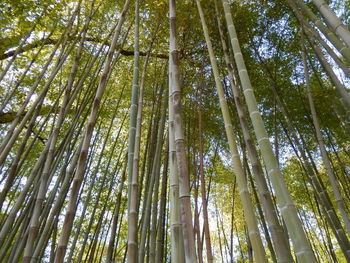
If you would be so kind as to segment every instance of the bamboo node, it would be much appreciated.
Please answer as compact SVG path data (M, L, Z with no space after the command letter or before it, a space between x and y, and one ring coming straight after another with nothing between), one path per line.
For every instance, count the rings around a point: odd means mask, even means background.
M256 114L260 114L259 111L254 111L250 113L250 114L251 119L253 115ZM250 90L252 90L251 88Z
M259 145L263 140L268 140L269 142L269 138L267 137L263 137L259 139L258 140Z

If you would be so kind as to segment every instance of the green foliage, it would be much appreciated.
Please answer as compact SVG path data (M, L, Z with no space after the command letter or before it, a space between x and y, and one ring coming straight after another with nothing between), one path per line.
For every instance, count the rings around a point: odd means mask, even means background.
M276 92L282 102L292 123L303 137L303 147L311 153L327 190L331 192L321 160L307 101L300 52L300 26L285 1L240 0L231 2L231 8L243 54L267 131L271 140L276 138L283 174L294 201L304 217L304 221L310 221L316 229L307 229L319 254L327 261L324 245L319 239L325 228L321 223L321 217L315 209L316 205L312 188L285 132L287 124L277 102ZM26 146L33 145L23 158L23 163L0 213L0 222L8 215L8 209L19 196L52 131L76 57L82 30L91 10L91 1L82 1L78 16L69 32L66 43L60 46L46 72L40 77L45 64L49 58L55 44L64 35L69 20L78 1L31 0L27 1L2 0L0 4L0 56L5 55L22 45L24 50L19 53L1 83L0 88L0 104L18 83L18 88L0 115L0 134L3 138L27 97L29 91L38 80L39 84L29 102L27 111L44 87L58 60L60 52L73 47L51 84ZM234 249L239 250L238 239L241 243L242 253L247 257L245 223L237 187L234 187L235 177L228 152L228 146L214 81L195 1L177 1L178 46L182 77L183 119L192 180L195 176L193 164L199 150L198 113L201 109L203 123L205 178L210 187L209 202L212 238L219 263L219 237L215 225L218 216L222 219L225 231L231 228L232 203L234 199L235 243ZM133 60L133 3L122 31L125 41L122 47L120 40L117 49L125 51L114 64L101 105L86 168L86 176L78 208L77 219L81 214L81 210L87 204L87 214L83 221L81 234L76 232L78 219L74 221L73 234L79 234L78 248L82 247L83 233L87 228L93 209L93 204L97 203L95 219L90 232L99 231L97 223L99 216L104 216L103 235L98 239L106 238L122 174L128 131L128 116L130 104ZM63 147L70 130L75 129L62 156L68 156L68 162L54 158L58 163L48 194L52 193L53 185L62 183L58 177L67 167L82 135L89 115L95 91L100 80L101 70L111 39L110 35L118 21L124 1L96 0L94 4L95 10L88 28L73 87L85 78L79 91L60 129L56 149ZM140 71L142 70L145 54L152 42L151 56L146 70L143 118L142 122L140 171L144 169L145 177L150 173L153 154L150 139L158 123L157 108L161 100L160 94L167 95L167 80L169 37L167 10L168 2L164 0L141 1L140 44ZM348 117L337 96L333 86L318 61L311 48L306 44L312 68L311 83L316 109L327 148L345 199L349 203L349 134L340 123L343 118L348 126ZM219 67L234 125L239 141L243 137L236 112L232 93L228 85L228 77L219 35L213 1L202 1L203 6ZM122 210L120 214L120 237L115 260L122 261L127 240L126 189L125 185L122 198ZM26 133L26 127L20 133L0 173L2 185ZM350 1L331 1L331 6L336 9L345 23L349 24ZM0 72L5 69L12 56L0 60ZM96 251L106 257L106 250L100 243L96 245ZM241 255L238 251L235 255L235 262L245 262ZM335 246L335 251L341 263L342 257L339 247ZM107 131L116 112L111 132L107 139ZM101 52L94 63L87 69L101 47ZM90 187L93 193L89 204L87 198ZM102 154L102 145L106 138L108 143ZM83 256L90 253L86 245ZM65 212L63 208L60 212L60 221ZM101 195L97 202L97 193L101 188ZM52 42L43 42L49 35ZM103 159L98 167L98 161L100 154ZM40 138L33 141L36 134L40 134ZM335 237L329 234L335 245ZM146 195L142 191L140 200ZM116 140L115 150L111 147ZM144 187L145 181L139 183Z

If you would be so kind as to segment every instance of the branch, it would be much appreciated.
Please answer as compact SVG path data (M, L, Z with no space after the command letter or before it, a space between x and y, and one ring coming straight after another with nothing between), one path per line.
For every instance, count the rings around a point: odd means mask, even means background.
M2 124L11 123L16 117L18 113L13 111L9 111L11 112L0 112L0 125ZM39 112L38 115L39 116L47 115L49 112L51 108L51 106L47 105L46 107L46 105L42 107ZM21 120L24 116L25 116L27 112L23 112L20 117ZM56 113L60 110L58 109L54 110L52 110L52 112ZM69 113L73 113L73 110L69 110Z
M35 41L34 42L20 48L19 47L18 54L20 54L30 50L38 47L42 45L52 45L56 44L58 40L50 38L49 38L44 39ZM6 59L15 55L16 51L16 49L11 51L10 51L0 54L0 60L2 60ZM101 43L108 46L111 44L108 42L103 42L102 40L95 38L88 37L86 40L87 41ZM120 49L120 53L125 56L133 56L135 51L131 50L130 50ZM150 55L151 57L155 57L163 59L168 59L168 55L167 54L163 54L151 53ZM145 56L148 54L145 52L140 51L140 56ZM75 38L70 36L71 40Z

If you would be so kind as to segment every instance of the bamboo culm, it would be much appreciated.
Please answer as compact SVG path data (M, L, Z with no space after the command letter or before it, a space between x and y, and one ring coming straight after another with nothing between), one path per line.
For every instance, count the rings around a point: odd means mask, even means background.
M309 242L302 226L302 222L298 216L297 211L282 176L275 157L257 105L257 102L253 91L240 47L236 31L233 23L230 6L227 0L222 0L229 34L235 60L248 109L264 162L267 168L269 176L276 194L277 202L281 211L282 216L286 223L290 237L291 237L298 260L301 263L309 263L316 262L316 260Z

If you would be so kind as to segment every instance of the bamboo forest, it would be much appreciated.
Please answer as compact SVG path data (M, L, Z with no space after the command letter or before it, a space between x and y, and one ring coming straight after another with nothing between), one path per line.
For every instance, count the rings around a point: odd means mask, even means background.
M0 263L76 262L97 263L214 263L341 263L350 262L350 0L41 0L0 0Z

